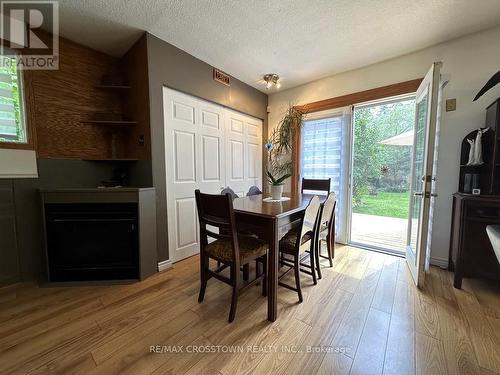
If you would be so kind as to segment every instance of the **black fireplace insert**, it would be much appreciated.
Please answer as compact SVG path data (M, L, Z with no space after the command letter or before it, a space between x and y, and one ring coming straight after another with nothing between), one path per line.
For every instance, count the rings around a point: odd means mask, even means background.
M53 203L45 205L49 281L122 280L139 278L139 236L137 203Z

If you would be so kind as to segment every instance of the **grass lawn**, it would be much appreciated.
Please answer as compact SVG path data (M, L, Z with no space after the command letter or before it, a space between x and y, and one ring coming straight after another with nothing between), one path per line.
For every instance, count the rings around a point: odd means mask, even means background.
M357 207L353 207L353 212L356 213L366 214L399 218L408 218L409 192L403 193L380 192L377 196L365 195L362 198L362 204Z

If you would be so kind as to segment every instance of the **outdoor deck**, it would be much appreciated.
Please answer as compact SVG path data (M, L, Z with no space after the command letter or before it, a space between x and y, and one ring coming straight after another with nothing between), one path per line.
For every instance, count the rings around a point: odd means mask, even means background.
M408 220L406 219L378 216L365 214L353 213L352 216L351 242L388 249L394 251L404 253L407 241L407 230Z

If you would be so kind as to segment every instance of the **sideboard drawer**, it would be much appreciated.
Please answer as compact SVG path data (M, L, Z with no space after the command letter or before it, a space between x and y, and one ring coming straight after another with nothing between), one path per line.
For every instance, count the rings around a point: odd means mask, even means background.
M468 205L467 212L467 218L472 219L483 219L481 220L487 219L500 220L500 207L496 206L488 205Z

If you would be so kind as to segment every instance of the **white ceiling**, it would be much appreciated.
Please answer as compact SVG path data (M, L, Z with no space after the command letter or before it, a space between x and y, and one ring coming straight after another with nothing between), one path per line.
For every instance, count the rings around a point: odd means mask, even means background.
M330 75L364 66L414 51L474 32L500 25L500 0L232 0L60 0L60 34L69 39L116 56L122 55L145 30L210 64L265 92L261 77L267 73L278 73L282 78L282 90Z

